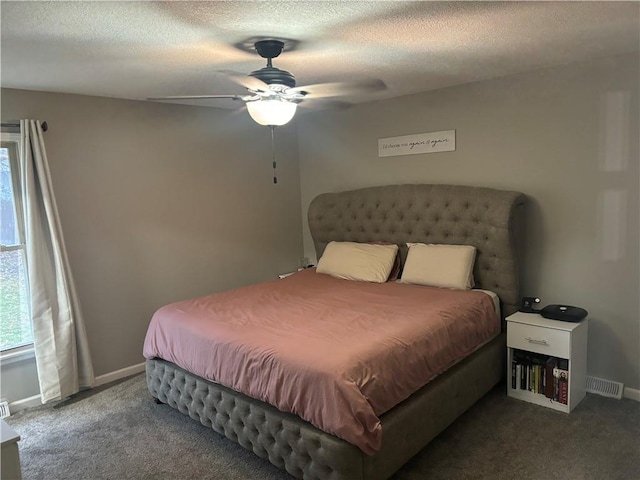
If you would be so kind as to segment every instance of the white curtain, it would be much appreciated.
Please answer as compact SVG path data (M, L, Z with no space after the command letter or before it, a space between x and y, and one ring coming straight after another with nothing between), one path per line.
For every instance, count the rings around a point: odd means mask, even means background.
M34 337L35 352L42 402L63 399L94 383L94 376L84 324L68 260L52 185L44 143L43 133L40 122L35 120L20 120L21 140L20 172L24 214L24 229L26 249L26 262Z

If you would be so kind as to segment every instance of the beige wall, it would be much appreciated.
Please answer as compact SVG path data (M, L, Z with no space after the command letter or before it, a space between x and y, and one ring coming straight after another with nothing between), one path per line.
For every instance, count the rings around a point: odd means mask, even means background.
M272 184L270 131L252 122L247 114L217 109L121 100L84 96L2 89L1 94L2 122L28 117L47 121L46 146L65 239L85 318L96 376L143 362L142 345L149 319L155 310L166 303L269 279L298 266L302 252L299 175L295 123L276 131L279 185Z
M300 117L298 127L303 213L318 193L375 185L402 183L446 183L476 185L522 191L529 196L527 254L523 272L524 294L541 296L543 304L560 303L582 306L590 312L588 374L622 382L630 388L640 389L639 239L638 94L639 77L638 54L587 63L572 65L364 105L347 110ZM377 158L378 138L456 129L456 152ZM304 212L305 255L315 256Z

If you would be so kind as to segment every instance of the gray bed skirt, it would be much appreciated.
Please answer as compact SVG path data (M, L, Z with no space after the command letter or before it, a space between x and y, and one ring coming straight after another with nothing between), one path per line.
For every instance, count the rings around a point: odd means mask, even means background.
M505 370L505 336L501 334L469 357L458 363L400 404L381 416L383 435L382 449L373 456L365 455L356 447L339 438L324 432L294 415L282 412L267 404L201 378L161 359L146 360L147 385L152 396L229 438L297 478L312 480L375 480L388 478L458 417L499 382Z

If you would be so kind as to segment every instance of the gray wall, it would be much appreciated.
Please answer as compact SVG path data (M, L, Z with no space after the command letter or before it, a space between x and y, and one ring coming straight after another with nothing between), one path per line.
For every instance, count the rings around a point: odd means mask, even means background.
M270 279L298 266L302 251L299 174L295 122L276 131L279 184L272 184L270 131L254 123L245 112L84 96L1 89L2 122L28 117L47 121L51 129L44 136L65 239L82 306L96 375L101 375L142 362L142 344L150 317L157 308L170 302Z
M4 362L0 365L1 393L2 400L6 399L10 403L19 400L23 400L40 394L37 375L37 370L34 357L13 361L8 363Z
M577 64L359 106L350 110L300 117L298 127L303 213L318 193L376 185L402 183L446 183L475 185L521 191L529 196L527 254L523 272L524 294L541 296L543 304L560 303L582 306L590 312L588 374L622 382L630 388L640 388L639 242L638 87L640 78L637 53L589 63ZM456 152L377 158L378 138L456 129ZM315 257L304 212L305 255Z

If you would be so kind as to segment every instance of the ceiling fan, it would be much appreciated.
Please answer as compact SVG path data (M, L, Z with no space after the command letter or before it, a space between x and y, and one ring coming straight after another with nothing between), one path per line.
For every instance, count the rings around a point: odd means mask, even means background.
M386 89L386 85L382 81L377 79L355 82L339 82L318 84L296 87L296 81L294 75L287 71L276 68L272 64L272 59L278 57L283 51L285 47L285 41L274 39L260 39L254 43L255 51L262 57L267 59L267 66L246 75L237 72L225 70L220 72L226 75L233 81L247 88L249 93L245 95L199 95L156 97L147 98L152 100L216 99L221 98L244 101L251 117L259 124L273 127L283 125L289 122L295 114L298 105L309 100L323 99L336 96L363 93L369 93Z

